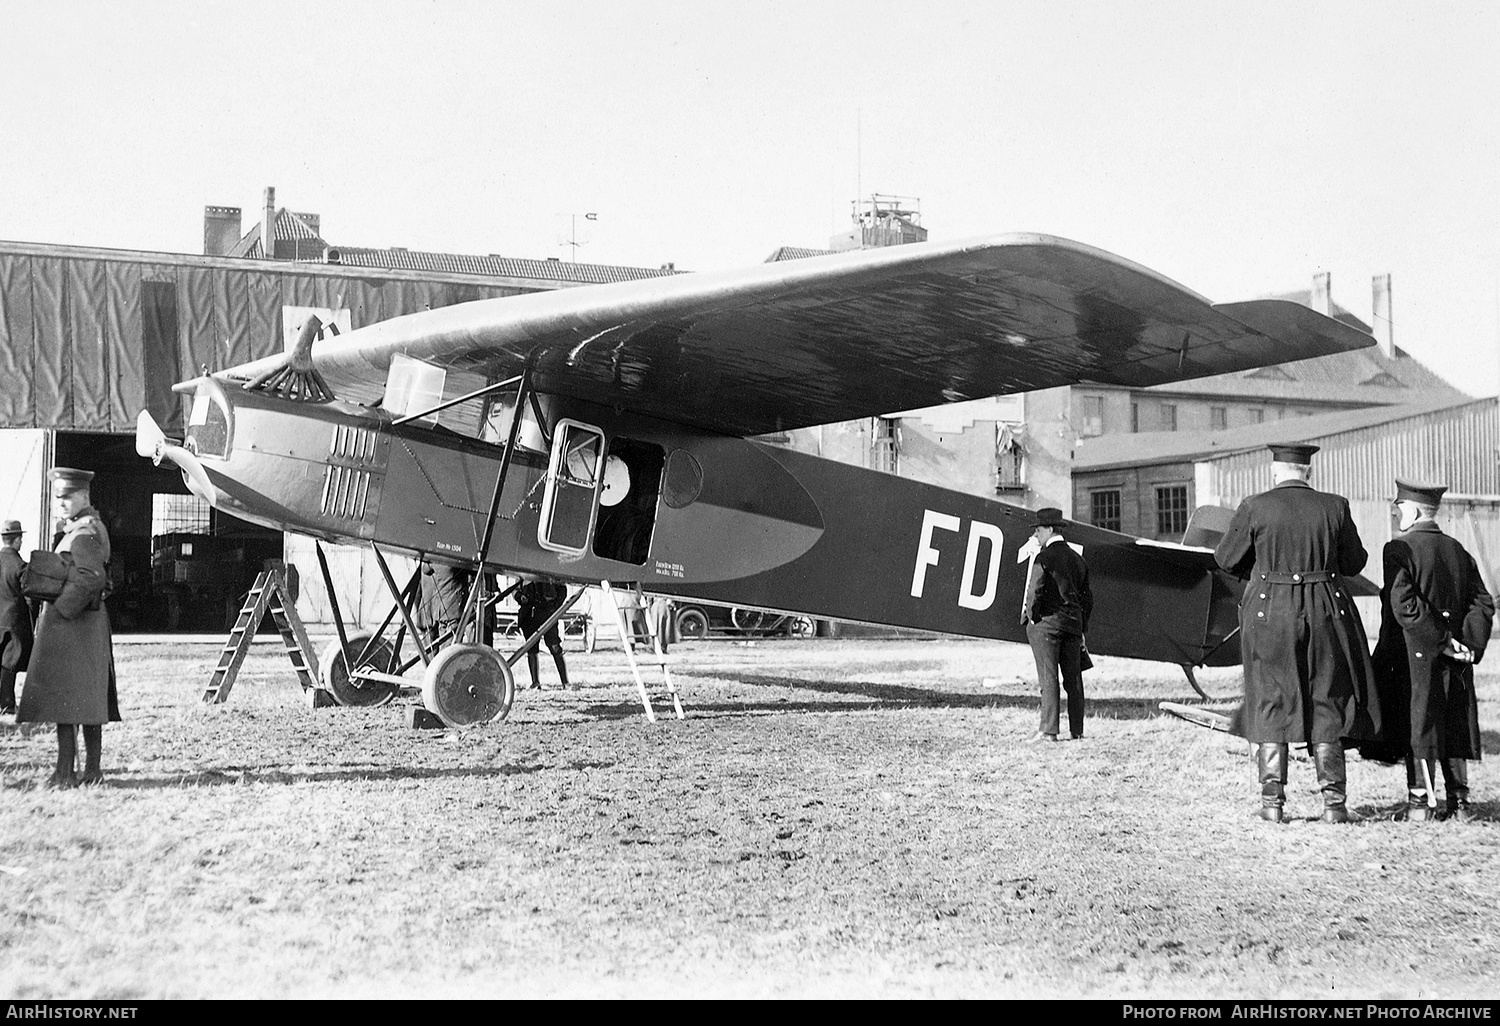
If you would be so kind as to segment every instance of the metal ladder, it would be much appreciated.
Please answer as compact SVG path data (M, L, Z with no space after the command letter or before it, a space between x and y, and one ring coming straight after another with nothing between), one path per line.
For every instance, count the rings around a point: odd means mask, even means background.
M310 660L311 645L304 626L295 613L294 605L286 598L285 569L269 569L258 574L219 657L219 661L202 696L203 703L221 704L226 701L256 633L265 616L269 612L283 640L283 644L305 692L318 688L316 673Z

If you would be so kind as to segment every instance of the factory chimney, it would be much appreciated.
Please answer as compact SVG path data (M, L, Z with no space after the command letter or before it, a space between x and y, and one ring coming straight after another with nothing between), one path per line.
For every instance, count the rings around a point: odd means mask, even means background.
M1319 272L1314 275L1309 304L1312 309L1328 317L1333 317L1333 306L1331 296L1331 272Z
M1391 274L1375 275L1372 280L1372 330L1380 351L1386 358L1394 358L1394 350L1392 312L1392 295Z
M240 207L204 206L204 231L203 254L211 256L222 256L228 254L239 241L241 234L242 212Z
M261 224L261 238L263 257L267 259L275 259L276 255L275 250L275 187L266 187L264 194L264 205Z

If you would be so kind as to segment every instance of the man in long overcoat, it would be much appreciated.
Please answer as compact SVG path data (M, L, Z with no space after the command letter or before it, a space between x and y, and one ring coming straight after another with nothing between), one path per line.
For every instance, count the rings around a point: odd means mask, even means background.
M58 760L48 786L62 788L101 783L102 725L119 719L110 625L103 601L108 583L107 563L112 553L107 529L90 502L89 488L92 472L57 467L50 472L53 515L59 533L53 551L62 556L67 568L66 581L58 597L44 602L36 627L34 646L17 717L18 722L49 722L57 724ZM83 778L76 776L77 727L81 726L87 751Z
M1396 480L1399 536L1387 543L1383 551L1382 623L1373 659L1382 711L1382 755L1405 759L1408 785L1407 819L1423 821L1432 817L1434 779L1440 763L1445 784L1446 813L1450 818L1470 819L1466 760L1480 760L1482 752L1472 666L1482 658L1493 626L1494 602L1483 583L1477 564L1461 544L1441 531L1434 519L1446 487Z
M1368 644L1360 618L1343 579L1363 570L1367 557L1345 497L1316 491L1308 483L1314 445L1271 445L1273 488L1243 501L1216 550L1217 563L1226 571L1248 582L1239 610L1245 700L1235 717L1234 729L1255 744L1262 797L1261 818L1282 823L1289 743L1307 743L1321 787L1325 822L1348 822L1344 743L1375 738L1381 713L1375 698Z
M17 520L6 520L0 527L0 714L14 715L16 711L15 685L18 673L27 667L33 638L30 605L21 592L21 575L27 565L18 550L24 533Z

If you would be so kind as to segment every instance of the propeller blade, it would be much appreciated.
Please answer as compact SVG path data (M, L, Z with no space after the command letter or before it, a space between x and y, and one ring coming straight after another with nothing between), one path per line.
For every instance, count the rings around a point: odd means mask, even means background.
M148 459L156 456L159 444L165 441L165 434L146 410L142 410L137 419L135 447L137 454Z

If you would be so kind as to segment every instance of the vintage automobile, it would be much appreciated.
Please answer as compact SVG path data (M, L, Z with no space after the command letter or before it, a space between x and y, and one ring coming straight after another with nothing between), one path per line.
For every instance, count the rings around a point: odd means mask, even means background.
M816 633L816 621L809 616L775 613L752 609L697 602L687 603L674 603L672 622L676 640L696 640L715 635L743 637L762 637L781 636L799 638L813 637Z

